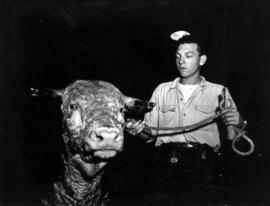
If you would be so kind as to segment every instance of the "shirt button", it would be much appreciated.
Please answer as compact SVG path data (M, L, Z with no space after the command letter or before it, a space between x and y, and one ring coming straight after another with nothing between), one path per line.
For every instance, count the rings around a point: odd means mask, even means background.
M182 114L185 116L186 116L186 113Z
M183 101L183 98L180 98L181 101Z

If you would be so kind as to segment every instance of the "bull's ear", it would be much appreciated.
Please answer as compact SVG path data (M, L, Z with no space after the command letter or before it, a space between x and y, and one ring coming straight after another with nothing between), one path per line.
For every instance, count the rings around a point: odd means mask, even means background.
M130 97L125 97L124 101L125 103L125 108L126 118L135 118L135 119L139 118L143 118L144 114L150 111L154 108L155 104L154 102L151 102Z

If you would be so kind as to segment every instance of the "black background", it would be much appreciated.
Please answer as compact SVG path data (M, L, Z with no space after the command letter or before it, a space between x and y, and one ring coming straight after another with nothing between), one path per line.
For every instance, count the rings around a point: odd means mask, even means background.
M248 130L256 145L256 150L251 156L241 157L231 153L231 158L225 165L229 172L228 179L231 195L231 201L238 204L259 204L268 205L269 161L270 83L270 24L269 1L233 0L208 0L204 1L194 0L185 1L177 0L98 0L28 0L1 0L0 5L0 105L1 114L0 149L0 184L0 205L35 205L43 194L59 176L62 171L60 153L61 149L61 123L60 100L46 97L35 99L29 96L27 91L29 87L63 88L72 81L78 79L99 79L111 82L127 95L148 100L158 83L174 79L177 75L174 63L175 45L169 40L169 34L177 30L187 30L191 32L199 32L208 40L208 62L201 72L210 81L226 85L230 90L240 112L249 122ZM123 195L130 196L145 193L147 174L153 149L136 138L126 134L125 149L107 168L107 174L111 178L109 188L115 197Z

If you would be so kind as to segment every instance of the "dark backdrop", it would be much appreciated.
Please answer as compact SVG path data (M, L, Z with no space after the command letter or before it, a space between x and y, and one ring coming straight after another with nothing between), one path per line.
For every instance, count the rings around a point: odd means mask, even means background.
M170 33L183 29L193 32L199 32L208 39L208 62L202 73L209 81L224 84L229 88L241 113L249 122L249 134L254 140L257 149L250 157L242 157L231 154L232 159L225 164L229 171L228 180L233 195L232 200L239 203L266 204L268 191L269 152L270 92L269 70L270 66L270 24L269 1L233 0L208 0L204 1L194 0L185 1L177 0L128 0L124 1L104 0L32 0L28 1L18 0L1 0L0 5L0 117L0 161L0 204L6 205L15 204L35 205L53 181L57 179L61 172L61 117L59 100L45 97L37 99L31 98L27 91L29 87L63 88L74 79L99 79L111 82L127 95L148 99L158 83L172 80L177 74L174 64L175 48L169 38ZM145 184L151 159L152 149L137 139L126 134L125 151L116 158L108 168L108 175L111 179L110 190L116 196L120 194L135 194L145 192Z

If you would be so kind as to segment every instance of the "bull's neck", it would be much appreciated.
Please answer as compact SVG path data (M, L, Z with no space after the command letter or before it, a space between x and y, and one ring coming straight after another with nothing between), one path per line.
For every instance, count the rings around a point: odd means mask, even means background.
M73 202L72 206L73 205L78 205L79 202L80 204L81 205L92 205L92 202L95 201L100 198L101 192L100 188L101 186L101 179L103 172L99 172L98 174L93 177L88 177L83 174L79 170L72 162L68 160L64 160L64 168L65 166L64 173L64 179L62 183L62 190L60 195L64 197L65 198L64 202L68 201L69 202ZM63 196L63 192L65 193Z

